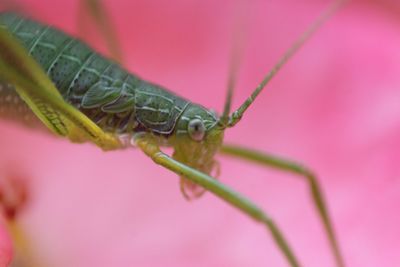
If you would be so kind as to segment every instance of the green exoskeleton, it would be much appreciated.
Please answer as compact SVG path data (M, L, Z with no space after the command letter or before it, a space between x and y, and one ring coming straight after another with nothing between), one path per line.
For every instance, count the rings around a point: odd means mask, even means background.
M218 152L300 175L309 183L311 194L325 229L338 266L344 266L344 264L323 197L315 176L307 169L298 164L246 148L223 144L224 131L238 123L247 109L270 80L286 62L308 39L323 22L343 4L344 0L336 0L293 45L243 104L230 115L230 109L233 87L234 68L233 67L223 114L219 117L213 112L176 95L162 87L145 81L125 70L115 62L105 58L80 41L52 27L41 24L12 13L0 13L0 117L18 120L32 126L44 125L56 134L67 137L74 142L90 141L105 150L119 149L133 145L137 146L156 163L178 174L181 178L181 188L184 195L188 199L199 196L204 190L211 192L265 226L271 233L276 243L291 266L301 266L278 227L270 217L256 205L235 191L227 187L210 175L219 169L214 157ZM164 146L172 147L174 151L171 157L159 150Z

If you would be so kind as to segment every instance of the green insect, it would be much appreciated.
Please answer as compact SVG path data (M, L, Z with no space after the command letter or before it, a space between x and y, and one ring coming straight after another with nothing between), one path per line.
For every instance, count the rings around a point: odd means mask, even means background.
M181 190L186 198L198 197L206 190L216 195L266 227L271 233L277 245L291 266L301 266L278 227L270 217L255 204L235 191L227 187L210 175L219 168L214 158L217 152L301 175L309 184L314 202L325 229L338 266L345 266L339 249L325 203L315 176L307 169L298 164L246 148L223 144L224 131L236 125L265 86L277 72L320 26L323 22L343 4L344 0L336 0L291 47L244 103L235 111L230 114L235 63L230 71L231 77L223 113L220 117L213 112L201 106L190 102L159 86L145 81L125 70L116 63L103 57L78 40L69 36L54 28L33 21L12 13L0 13L0 117L14 119L33 126L44 125L58 135L69 138L73 142L91 141L104 150L112 150L132 146L137 146L156 163L181 176ZM164 146L172 147L174 151L172 158L159 149Z

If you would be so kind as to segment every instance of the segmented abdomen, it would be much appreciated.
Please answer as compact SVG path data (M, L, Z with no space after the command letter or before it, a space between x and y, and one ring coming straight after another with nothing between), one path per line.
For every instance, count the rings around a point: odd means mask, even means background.
M80 41L56 29L21 17L12 13L0 13L0 26L4 27L18 38L51 79L65 100L79 109L106 131L117 132L148 131L168 135L172 132L178 118L188 104L188 102L158 86L146 82L127 72L117 64L105 58ZM0 90L0 100L2 95Z

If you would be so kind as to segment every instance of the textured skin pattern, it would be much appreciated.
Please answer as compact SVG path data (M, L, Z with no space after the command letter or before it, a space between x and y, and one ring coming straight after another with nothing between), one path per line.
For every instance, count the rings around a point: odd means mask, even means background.
M74 106L84 113L105 131L121 134L142 131L150 131L157 134L170 135L173 131L178 119L188 105L187 101L156 85L150 84L127 72L117 64L97 53L80 41L67 35L56 29L21 17L12 13L0 13L0 26L4 27L20 40L27 50L42 67L66 101ZM12 86L0 82L0 116L26 121L32 118L28 108L18 96Z
M33 127L41 124L40 120L39 120L25 103L18 95L14 89L12 85L3 83L0 82L0 118L10 119L14 121L18 121L28 126Z

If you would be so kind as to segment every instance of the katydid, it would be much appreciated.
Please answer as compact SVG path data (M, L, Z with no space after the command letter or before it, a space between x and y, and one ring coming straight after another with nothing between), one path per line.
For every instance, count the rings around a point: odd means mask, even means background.
M102 56L80 41L56 29L11 13L0 13L0 117L8 117L34 126L44 125L56 134L69 138L73 142L91 141L104 150L110 150L136 146L155 162L180 176L182 193L188 199L200 196L204 190L209 191L263 225L270 231L277 245L291 266L301 266L276 223L253 202L223 184L210 175L220 168L213 157L218 153L224 154L301 175L309 184L314 202L325 229L338 266L345 266L340 252L326 205L316 178L310 170L296 163L247 148L223 144L224 130L235 126L260 93L279 70L313 34L345 1L337 0L304 32L283 56L243 104L231 114L231 103L235 74L235 67L233 63L223 115L219 116L202 106L191 102L162 87L143 80L137 76L128 72L115 62ZM163 152L160 147L171 146L174 150L172 157Z

